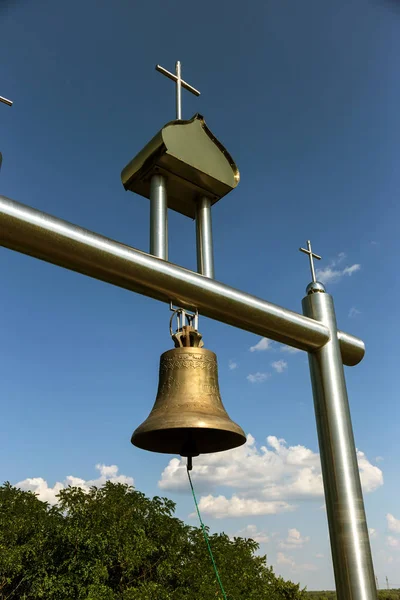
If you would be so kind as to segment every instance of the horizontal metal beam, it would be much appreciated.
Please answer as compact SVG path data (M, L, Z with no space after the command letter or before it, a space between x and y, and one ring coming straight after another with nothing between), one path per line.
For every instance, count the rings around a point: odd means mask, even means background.
M4 97L0 96L0 102L5 104L9 106L12 106L13 105L13 101L10 100Z
M265 301L188 270L155 257L4 197L0 195L0 245L155 299L189 309L197 308L202 315L306 351L312 351L322 347L329 339L328 328L322 323ZM361 361L365 352L363 341L339 331L340 348L344 364L354 365Z

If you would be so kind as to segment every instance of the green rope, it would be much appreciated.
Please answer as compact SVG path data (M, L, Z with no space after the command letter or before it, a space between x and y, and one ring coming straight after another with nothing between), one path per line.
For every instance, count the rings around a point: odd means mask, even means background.
M217 580L221 590L224 600L228 600L220 578L219 574L214 558L205 527L201 517L193 486L192 481L190 476L189 467L187 470L188 477L194 500L197 512L200 522L204 537L211 559Z

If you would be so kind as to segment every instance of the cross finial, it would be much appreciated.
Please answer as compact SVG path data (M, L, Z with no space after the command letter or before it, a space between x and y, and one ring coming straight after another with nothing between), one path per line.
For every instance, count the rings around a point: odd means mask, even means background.
M1 102L8 105L8 106L12 106L13 105L13 101L10 100L1 96L0 97L0 102Z
M171 73L167 70L159 65L156 65L156 70L163 74L170 79L176 83L176 120L182 120L181 101L181 88L183 87L195 95L200 97L200 92L196 89L184 81L181 77L181 65L180 61L176 61L176 74Z
M316 278L314 265L313 258L320 260L321 258L322 257L312 252L311 243L309 239L307 242L307 249L302 248L298 249L309 256L310 266L312 276L312 280L315 284L316 282Z

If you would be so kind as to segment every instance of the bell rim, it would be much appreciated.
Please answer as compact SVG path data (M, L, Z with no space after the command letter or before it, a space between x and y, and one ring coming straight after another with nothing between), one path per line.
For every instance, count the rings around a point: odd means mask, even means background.
M131 442L134 446L143 450L164 454L174 454L182 456L198 456L202 454L212 454L237 448L245 444L247 440L246 436L240 426L236 426L242 431L236 431L228 429L222 430L217 428L201 427L192 427L188 428L178 427L161 428L137 433L138 429L131 435ZM154 442L158 433L167 438L177 431L180 431L187 435L189 431L195 433L199 433L199 431L206 431L208 439L206 444L202 444L198 450L194 452L184 452L184 444L175 439L167 441L163 440L164 446L162 450L162 444L158 445ZM218 438L221 438L226 441L229 440L229 443L221 444ZM210 442L210 437L214 437L216 441Z

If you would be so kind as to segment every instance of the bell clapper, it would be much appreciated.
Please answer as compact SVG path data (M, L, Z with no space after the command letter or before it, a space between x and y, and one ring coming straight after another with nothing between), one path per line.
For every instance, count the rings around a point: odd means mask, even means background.
M192 457L190 456L188 456L187 459L187 471L191 471L193 467L192 461Z

